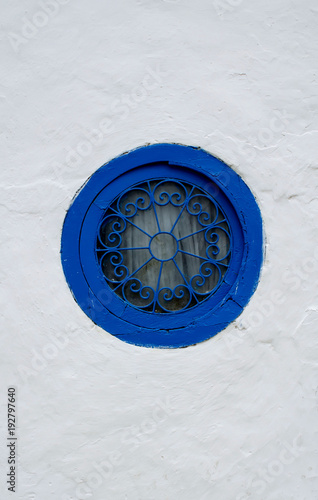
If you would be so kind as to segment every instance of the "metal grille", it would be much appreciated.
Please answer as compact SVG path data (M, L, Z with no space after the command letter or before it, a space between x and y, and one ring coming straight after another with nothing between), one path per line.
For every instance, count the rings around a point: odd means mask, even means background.
M102 274L112 290L127 303L134 307L153 313L168 313L182 311L195 306L212 295L217 290L224 279L230 263L232 246L230 225L223 211L214 198L200 187L183 181L159 178L153 180L136 184L116 198L106 210L99 225L96 241L96 255Z

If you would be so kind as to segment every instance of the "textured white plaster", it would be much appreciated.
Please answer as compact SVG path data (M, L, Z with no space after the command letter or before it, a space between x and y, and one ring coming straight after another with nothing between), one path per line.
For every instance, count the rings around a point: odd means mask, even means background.
M1 367L1 498L31 500L318 500L317 336L318 307L317 194L317 32L318 10L315 0L197 0L121 0L117 2L73 0L16 2L9 0L1 4L1 203L2 360ZM266 235L266 259L259 288L238 320L214 338L196 346L178 350L154 350L127 345L92 324L75 303L65 281L59 258L61 228L70 200L83 183L103 163L131 148L154 142L178 142L202 147L225 160L240 174L256 196L263 215ZM6 492L6 389L13 384L18 388L18 493Z

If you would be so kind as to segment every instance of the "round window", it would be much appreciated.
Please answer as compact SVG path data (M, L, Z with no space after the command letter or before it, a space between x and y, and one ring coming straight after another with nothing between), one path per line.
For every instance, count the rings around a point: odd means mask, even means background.
M208 339L223 329L240 314L257 285L263 255L262 224L259 210L252 194L240 177L229 167L203 150L180 145L162 144L140 148L113 160L99 169L88 181L76 197L67 214L63 228L61 253L65 275L75 298L86 314L101 327L123 340L137 345L157 347L178 347L190 345Z

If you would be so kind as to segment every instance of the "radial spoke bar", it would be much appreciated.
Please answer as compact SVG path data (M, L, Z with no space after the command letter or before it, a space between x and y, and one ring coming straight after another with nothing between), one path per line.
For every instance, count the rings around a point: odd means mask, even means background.
M170 232L172 233L176 225L184 210L186 206L187 201L189 200L194 189L194 186L193 186L189 194L184 202L184 204L181 211L180 212L175 222L174 223Z
M158 293L160 282L162 271L163 266L163 262L161 262L160 269L159 271L157 285L154 298L153 311L154 312L155 310L156 302L158 302Z
M190 284L186 279L179 267L174 258L173 261L176 267L183 279L188 288L190 293L195 299L197 303L199 302L197 298L194 293L191 293L191 288L192 288Z
M183 237L178 239L178 241L180 241L196 234L200 233L200 232L216 228L217 230L219 224L223 222L227 222L224 220L221 221L216 223L209 224L211 225L206 226L199 230L195 232ZM223 228L219 228L222 229L224 232L224 229Z
M113 208L110 209L116 214L116 215L132 225L145 234L150 238L152 238L152 236L148 233L135 224L128 218L124 215L117 211Z
M97 252L105 252L105 253L113 251L131 250L148 249L149 249L149 246L145 247L131 247L127 248L115 247L109 247L101 249L96 249Z
M148 184L149 192L150 197L154 212L158 228L158 231L161 232L160 224L159 221L156 209L153 193L151 189L150 183L148 180Z
M118 290L116 289L123 285L133 276L139 271L154 258L152 257L150 257L147 261L131 274L128 276L119 284L113 289L113 291Z
M207 261L209 260L205 257L200 256L195 254L193 254L189 252L184 251L179 249L179 253L180 251L181 253L189 255L203 260Z

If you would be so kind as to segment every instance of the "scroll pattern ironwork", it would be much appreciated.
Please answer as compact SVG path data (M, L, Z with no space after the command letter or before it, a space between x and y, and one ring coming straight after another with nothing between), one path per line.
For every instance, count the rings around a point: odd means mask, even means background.
M224 279L230 264L232 248L232 239L229 221L216 200L206 191L195 185L175 179L159 179L138 183L119 195L105 211L98 228L95 251L102 274L112 290L126 302L134 307L153 313L169 313L183 311L195 306L215 293Z

